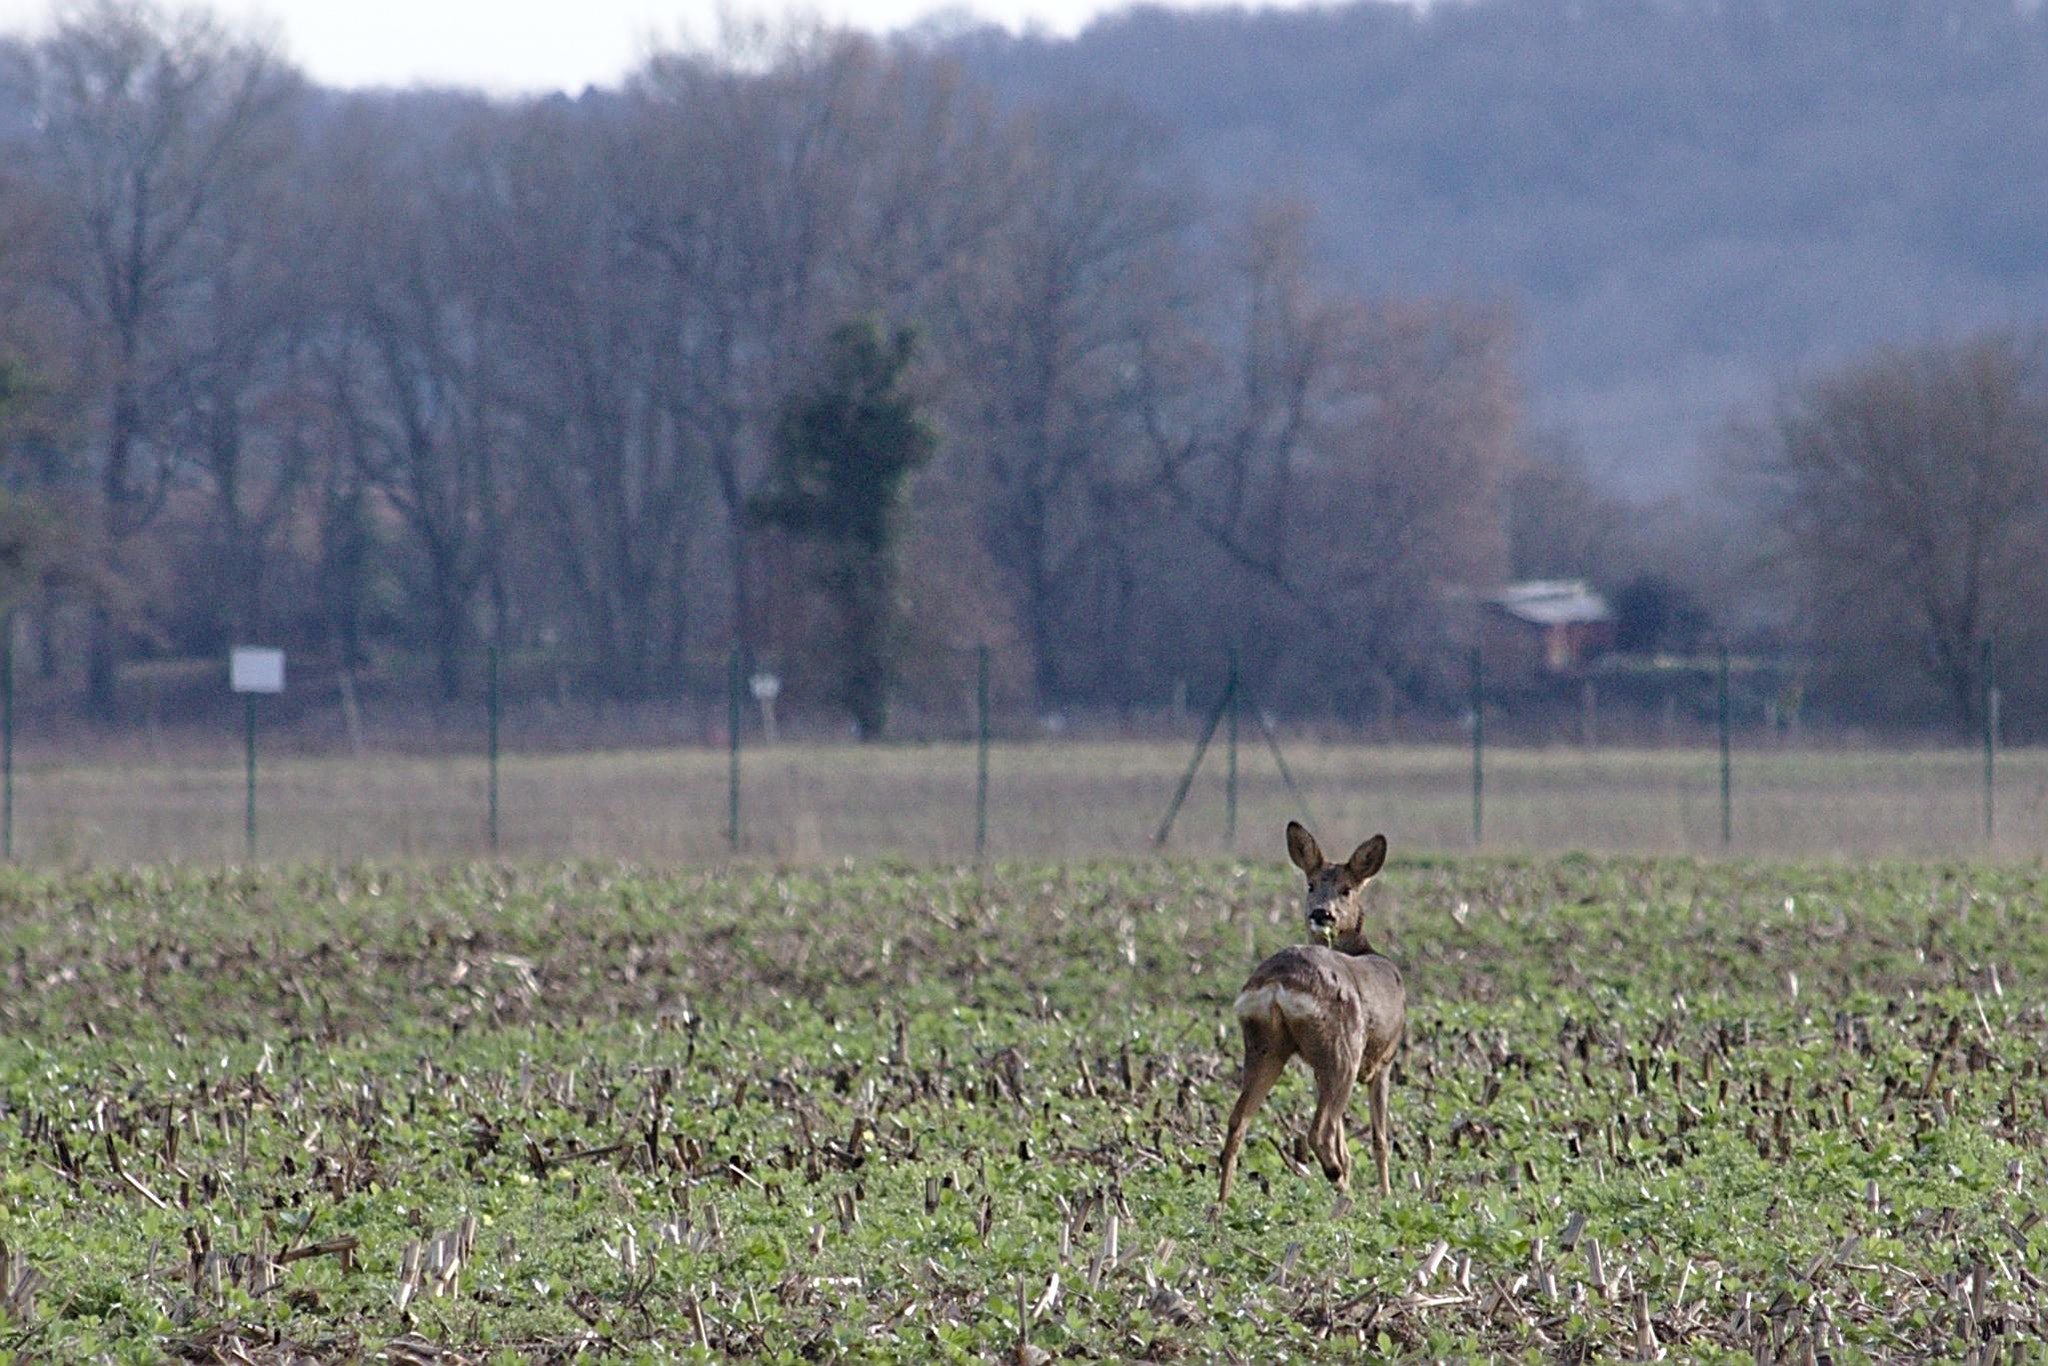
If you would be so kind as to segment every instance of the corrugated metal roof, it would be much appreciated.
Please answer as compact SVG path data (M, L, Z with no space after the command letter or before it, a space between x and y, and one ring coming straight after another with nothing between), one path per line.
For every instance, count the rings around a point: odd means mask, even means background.
M1558 625L1610 621L1613 614L1606 600L1584 580L1536 580L1511 585L1486 600L1517 619L1537 625Z

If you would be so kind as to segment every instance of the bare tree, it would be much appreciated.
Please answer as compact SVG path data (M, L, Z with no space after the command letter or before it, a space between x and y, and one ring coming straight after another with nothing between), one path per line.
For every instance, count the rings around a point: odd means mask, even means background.
M1175 504L1245 572L1290 595L1299 593L1302 567L1319 573L1328 551L1297 536L1303 476L1340 423L1355 419L1365 365L1364 310L1354 301L1318 292L1311 283L1307 212L1296 203L1255 211L1234 235L1212 277L1210 322L1177 369L1147 365L1146 421L1161 486Z
M708 465L724 519L733 635L744 651L756 645L752 544L756 529L746 512L772 442L775 405L808 380L799 370L835 320L860 312L913 317L1002 217L983 190L994 160L995 120L949 64L843 33L732 28L714 51L660 53L631 82L630 136L639 173L624 185L638 240L658 262L668 307L678 319L673 379Z
M1211 317L1180 372L1147 393L1146 422L1160 486L1171 504L1222 558L1199 593L1234 604L1219 645L1245 643L1254 673L1293 673L1324 705L1363 706L1369 693L1395 687L1417 697L1429 691L1444 655L1446 590L1490 585L1505 568L1499 494L1509 457L1513 415L1507 329L1491 311L1430 303L1360 300L1316 283L1305 214L1285 205L1251 215L1214 269ZM1292 645L1333 608L1362 623L1345 661L1289 659Z
M1066 637L1074 604L1093 576L1092 553L1112 544L1146 483L1140 461L1141 376L1148 347L1165 348L1187 290L1182 237L1195 215L1169 147L1157 130L1126 110L1084 102L1034 114L1018 126L1011 218L959 280L938 312L962 382L955 417L974 437L960 445L973 455L987 545L1012 585L1032 655L1037 702L1043 707L1064 699L1078 657Z
M519 459L538 525L548 534L580 607L604 687L615 696L634 700L654 690L658 672L674 680L680 671L689 622L685 558L691 537L706 520L708 465L679 375L692 319L670 313L650 254L636 236L625 189L643 170L626 145L590 110L540 107L527 111L503 170L504 198L495 225L511 281L504 307L512 356L508 384L520 407Z
M786 387L788 356L806 350L820 318L839 315L842 292L831 270L858 161L849 146L877 62L870 45L851 37L730 31L720 52L658 54L633 81L632 147L643 174L620 184L635 246L645 250L676 319L670 381L703 455L724 517L733 635L747 649L756 641L750 558L754 526L746 511L765 456L773 403ZM757 49L766 65L737 61Z
M1369 309L1360 407L1325 455L1315 499L1323 514L1322 537L1346 540L1330 585L1349 619L1374 623L1360 644L1371 669L1418 697L1462 678L1463 659L1452 660L1458 636L1446 616L1446 590L1498 583L1508 567L1501 493L1512 458L1517 415L1513 327L1509 318L1494 306L1437 301L1389 300Z
M255 640L266 628L264 595L270 563L322 443L324 408L317 392L314 340L325 318L326 299L315 277L327 233L298 191L307 168L296 147L278 147L278 153L229 188L220 211L194 255L193 273L202 299L184 323L188 349L181 381L172 387L163 431L177 466L196 474L211 503L206 539L222 583L214 601L215 627L226 639Z
M336 406L355 469L401 518L414 554L401 557L401 578L418 606L440 693L447 700L459 695L478 593L489 592L496 636L504 636L508 606L502 572L502 551L511 495L508 474L514 415L503 376L505 274L481 225L494 209L486 190L505 118L478 101L436 97L420 102L365 101L351 109L339 158L350 169L336 198L345 225L346 263L338 289L345 340L332 371ZM345 515L351 505L344 485L335 509ZM425 116L427 127L409 127L406 119Z
M92 0L61 13L52 35L30 49L10 74L35 112L38 133L29 146L57 203L58 246L50 283L79 321L78 402L95 414L91 436L101 527L109 556L149 524L162 505L176 456L168 417L192 380L193 353L186 324L211 302L204 262L225 226L223 217L250 207L236 201L236 190L273 160L293 129L290 113L302 84L263 45L226 31L202 11L167 13L139 0ZM102 719L114 714L118 624L111 595L94 595L87 675L87 707Z
M1582 451L1563 433L1545 433L1526 443L1523 457L1509 474L1505 493L1510 573L1517 578L1589 578L1616 584L1634 567L1631 532L1634 511L1626 501L1600 489L1586 470Z
M1882 353L1785 393L1769 424L1743 433L1732 448L1736 467L1770 535L1769 551L1795 588L1816 649L1849 684L1846 694L1895 704L1905 699L1883 686L1904 676L1931 684L1954 722L1969 727L1980 721L1985 644L1995 637L2009 647L2039 638L2044 626L2039 589L2048 569L2048 370L2042 337L1995 333Z

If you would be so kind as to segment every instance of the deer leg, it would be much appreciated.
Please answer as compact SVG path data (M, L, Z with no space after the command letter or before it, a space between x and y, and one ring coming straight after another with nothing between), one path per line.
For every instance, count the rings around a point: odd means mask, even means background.
M1228 1199L1237 1160L1249 1122L1276 1082L1294 1048L1283 1030L1266 1021L1247 1019L1243 1021L1245 1057L1240 1094L1229 1118L1221 1161L1220 1203Z
M1370 1083L1369 1096L1371 1119L1371 1139L1379 1187L1382 1197L1390 1196L1389 1163L1390 1159L1389 1116L1391 1074L1391 1060L1382 1064Z
M1318 1103L1310 1128L1311 1142L1326 1177L1335 1183L1340 1193L1348 1193L1350 1160L1344 1132L1344 1120L1355 1082L1355 1070L1344 1069L1318 1075Z
M1356 1046L1347 1046L1347 1040L1313 1036L1299 1041L1316 1077L1318 1102L1309 1130L1310 1141L1325 1174L1342 1193L1348 1193L1350 1161L1344 1128L1346 1114L1361 1063Z

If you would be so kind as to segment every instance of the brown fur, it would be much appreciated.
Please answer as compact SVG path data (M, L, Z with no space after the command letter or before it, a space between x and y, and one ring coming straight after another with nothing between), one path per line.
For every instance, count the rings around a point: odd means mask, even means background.
M1315 1076L1318 1100L1307 1138L1325 1174L1348 1194L1351 1161L1343 1120L1355 1085L1368 1088L1373 1152L1381 1194L1390 1194L1388 1110L1391 1066L1405 1029L1405 992L1397 967L1372 950L1363 927L1362 890L1384 863L1386 844L1383 835L1364 842L1342 865L1325 862L1312 834L1292 821L1287 831L1290 856L1308 879L1303 913L1311 931L1328 937L1328 944L1285 948L1257 966L1236 1001L1246 1049L1240 1094L1229 1118L1222 1156L1219 1201L1227 1200L1246 1128L1291 1057L1300 1054Z

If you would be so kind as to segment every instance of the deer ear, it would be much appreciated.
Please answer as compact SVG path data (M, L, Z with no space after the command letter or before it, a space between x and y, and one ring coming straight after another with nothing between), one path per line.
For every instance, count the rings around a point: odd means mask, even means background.
M1286 840L1290 859L1300 870L1311 876L1324 866L1325 860L1317 842L1310 832L1297 821L1289 821L1286 830Z
M1383 834L1377 834L1357 847L1347 862L1347 869L1353 879L1362 883L1377 874L1384 865L1387 852L1387 840Z

